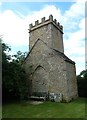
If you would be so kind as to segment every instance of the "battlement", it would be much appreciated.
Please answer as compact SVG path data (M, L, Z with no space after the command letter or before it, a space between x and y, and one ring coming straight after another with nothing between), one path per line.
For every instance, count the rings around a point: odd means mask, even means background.
M41 22L38 21L40 20L35 21L35 25L31 24L29 24L29 32L30 32L38 28L48 24L51 23L56 27L63 33L63 27L64 26L60 25L59 21L58 23L56 19L53 20L53 16L51 15L50 14L49 19L48 18L47 21L45 17L41 18Z

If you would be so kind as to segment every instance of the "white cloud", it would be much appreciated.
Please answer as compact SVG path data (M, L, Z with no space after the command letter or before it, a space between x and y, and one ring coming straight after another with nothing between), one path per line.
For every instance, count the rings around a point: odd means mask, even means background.
M24 20L25 19L22 19L12 12L13 11L8 10L6 11L5 11L2 13L0 13L0 34L3 35L3 38L5 42L11 45L17 46L20 45L27 44L28 43L27 38L28 40L28 33L27 35L28 31L27 30L28 26L27 28Z
M75 54L79 54L77 55L81 54L79 55L85 54L85 30L81 28L81 29L75 32L69 34L69 35L68 39L65 39L64 42L65 47L66 51L65 51L67 55L72 55L74 53Z
M78 75L84 68L85 70L85 3L81 1L82 2L77 2L71 6L70 10L65 12L64 17L63 15L64 20L63 18L62 23L63 23L65 28L64 31L65 31L64 40L65 51L66 55L70 57L70 58L76 62L77 71L76 71Z
M70 10L65 12L65 15L72 18L78 17L76 18L79 19L77 18L83 16L83 11L85 11L85 6L84 8L85 4L84 2L77 2L73 4L70 8Z
M49 15L53 13L54 15L55 16L59 18L60 18L60 12L58 8L57 10L55 6L47 6L49 5L45 6L42 10L33 12L31 16L31 14L25 17L20 13L17 10L16 13L18 14L16 14L12 11L11 10L7 10L2 13L0 13L0 34L3 35L4 39L5 42L11 45L17 46L21 45L25 45L23 44L27 45L28 43L28 26L32 21L33 25L36 19L37 21L37 19L41 20L41 18L45 16L47 19Z
M61 22L64 24L65 30L69 31L72 30L72 32L78 29L79 25L78 27L79 22L83 19L82 18L86 17L85 16L85 3L83 2L77 2L75 3L71 6L69 10L65 11L64 16L63 14Z
M30 14L27 16L22 15L22 14L17 11L16 10L17 14L16 14L10 10L5 11L2 13L0 13L0 35L4 35L3 36L4 41L12 46L14 46L19 47L25 45L23 46L28 46L29 42L28 28L30 23L33 23L34 25L35 20L37 20L41 21L41 18L45 16L47 20L49 16L51 13L54 17L54 19L56 18L64 27L64 34L65 32L64 38L65 54L69 57L76 62L77 72L77 74L84 69L84 57L85 53L84 45L85 47L84 38L85 34L84 30L85 26L84 20L85 21L84 17L85 11L85 7L83 2L77 2L73 4L68 11L64 11L66 12L62 15L60 9L55 7L54 5L47 5L43 7L44 8L39 11L33 11L32 14Z
M29 15L26 17L26 21L28 21L28 23L33 23L34 25L35 20L39 20L41 23L41 18L45 16L47 20L50 14L53 14L54 18L56 18L60 20L61 18L61 11L59 9L52 5L48 6L50 5L45 5L47 6L43 6L45 7L39 11L35 11L31 14L33 15Z
M78 28L80 28L72 32L70 31L69 33L67 32L68 39L67 36L64 40L65 50L65 54L70 57L74 62L75 60L76 66L76 73L78 74L83 70L85 69L85 18L81 18L81 20L76 24L78 24ZM65 35L66 37L66 32ZM75 25L74 27L76 27Z
M0 2L0 7L2 4L2 2Z

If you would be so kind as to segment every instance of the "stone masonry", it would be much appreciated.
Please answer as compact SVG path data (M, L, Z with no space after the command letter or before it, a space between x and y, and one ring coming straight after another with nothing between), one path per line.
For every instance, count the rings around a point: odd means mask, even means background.
M41 20L41 23L39 23L38 19L36 22L35 20L35 25L30 24L29 33L29 48L30 50L24 62L24 66L27 74L27 78L29 79L30 88L29 95L33 95L34 94L39 95L37 94L42 95L46 94L47 98L50 99L50 95L52 96L53 94L53 98L58 98L58 95L62 95L61 100L68 102L72 100L73 99L77 98L78 94L77 90L76 71L75 66L75 62L70 59L64 54L63 37L63 27L55 18L53 21L53 17L51 14L47 20L46 21L44 16ZM55 101L59 101L57 100L55 99ZM54 96L55 94L56 96L56 97Z

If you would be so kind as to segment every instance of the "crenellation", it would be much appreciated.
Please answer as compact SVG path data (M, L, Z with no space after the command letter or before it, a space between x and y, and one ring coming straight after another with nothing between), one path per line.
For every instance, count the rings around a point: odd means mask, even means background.
M53 16L51 14L49 17L50 22L51 21L53 21Z
M44 23L45 21L45 17L41 18L41 23Z
M55 24L57 24L57 20L55 18L54 20Z
M57 25L60 26L60 23L58 21Z
M51 23L49 22L53 23L56 27L62 31L63 31L63 27L64 26L60 25L59 21L58 23L56 19L53 20L53 16L51 15L49 15L49 19L45 20L47 19L45 17L41 18L41 22L38 21L40 20L35 21L35 25L31 24L29 26L29 30L36 28L35 29L38 27L42 27L41 26ZM54 24L54 23L55 23L56 24Z
M39 20L35 21L35 25L36 27L39 23Z
M30 25L29 23L29 25L30 30L33 26L32 22Z
M61 25L60 24L60 29L63 30L63 26Z

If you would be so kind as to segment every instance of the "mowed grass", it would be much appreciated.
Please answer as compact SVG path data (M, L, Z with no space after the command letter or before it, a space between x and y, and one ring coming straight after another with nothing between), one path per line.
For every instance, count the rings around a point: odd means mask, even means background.
M85 103L87 103L87 98L86 100L83 98L79 98L76 100L71 101L73 102L67 103L59 103L47 101L41 104L37 105L33 105L28 102L20 103L15 103L7 104L3 105L2 112L2 117L5 118L84 118L85 116Z

